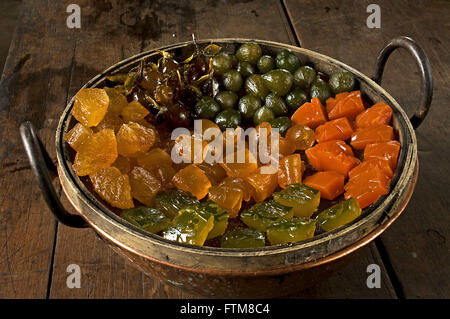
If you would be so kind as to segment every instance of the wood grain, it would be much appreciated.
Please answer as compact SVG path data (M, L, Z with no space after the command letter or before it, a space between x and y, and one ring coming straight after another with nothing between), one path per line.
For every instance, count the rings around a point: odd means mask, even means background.
M336 58L356 68L366 74L371 75L376 56L386 42L392 38L401 35L410 36L422 46L429 57L433 70L435 88L432 107L427 118L416 132L419 146L419 180L410 203L403 214L393 226L382 235L378 245L385 248L385 261L391 264L400 297L415 298L447 297L450 295L449 246L447 239L450 235L448 207L450 206L448 194L449 173L448 157L450 153L448 137L450 133L448 125L450 110L445 106L449 98L449 38L448 25L444 22L450 15L450 7L446 1L376 1L381 9L381 29L367 29L366 24L366 7L373 1L331 1L327 2L286 0L285 3L295 31L300 36L301 42L305 47ZM413 58L401 49L393 53L387 64L382 84L400 103L411 115L420 98L420 82L418 69Z

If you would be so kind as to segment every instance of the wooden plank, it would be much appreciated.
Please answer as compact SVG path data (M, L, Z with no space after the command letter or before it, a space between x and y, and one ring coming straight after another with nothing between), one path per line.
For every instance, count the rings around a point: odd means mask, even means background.
M52 21L45 6L32 1L25 1L23 12L12 42L0 85L0 169L0 243L0 298L46 298L55 231L56 222L46 209L42 209L45 205L31 171L20 139L18 126L22 121L31 120L39 130L44 143L53 151L55 128L67 95L60 88L68 85L68 68L71 64L72 46L69 41L58 41L62 34L52 28ZM58 59L53 57L59 52ZM45 39L40 36L46 34Z
M366 8L372 1L331 1L326 4L315 1L306 1L286 0L285 4L292 20L294 29L300 36L302 44L306 47L336 58L358 69L366 74L371 75L376 56L386 41L396 36L405 35L412 37L424 48L430 60L433 70L435 88L432 108L426 120L416 132L419 146L419 181L410 203L400 219L387 231L381 236L381 244L386 250L385 261L391 264L394 276L398 282L396 289L401 297L414 298L420 297L435 298L447 298L450 294L450 272L447 266L450 261L448 239L449 234L448 195L449 168L447 159L450 153L448 138L450 131L448 124L450 111L444 106L450 97L448 89L449 81L449 63L448 28L441 18L450 16L450 8L445 1L376 1L381 8L381 29L367 29L366 24ZM420 81L415 61L403 49L394 53L387 64L383 85L411 115L420 97Z

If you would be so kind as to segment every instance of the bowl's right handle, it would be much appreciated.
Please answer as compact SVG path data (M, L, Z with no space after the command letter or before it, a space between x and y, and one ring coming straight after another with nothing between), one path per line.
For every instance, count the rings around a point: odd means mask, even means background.
M420 69L422 82L422 96L420 102L419 107L415 113L410 119L410 120L415 130L422 122L426 116L431 104L433 92L433 83L431 67L430 63L424 51L412 38L401 36L393 39L388 42L381 51L378 56L376 62L372 79L377 83L381 84L382 77L385 65L391 53L398 48L405 48L415 59Z
M60 201L52 184L49 171L56 175L56 167L50 158L41 141L37 135L31 122L25 122L20 125L20 133L27 155L43 196L48 206L58 221L70 227L81 228L88 227L88 225L84 219L80 216L71 214L65 209Z

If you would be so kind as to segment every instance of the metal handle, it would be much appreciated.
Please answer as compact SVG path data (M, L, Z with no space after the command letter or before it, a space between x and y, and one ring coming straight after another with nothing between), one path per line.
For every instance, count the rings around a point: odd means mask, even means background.
M81 216L68 213L60 201L52 184L49 172L50 172L55 176L57 173L57 169L44 147L40 139L36 134L32 122L25 122L20 125L20 133L31 167L38 182L41 191L48 206L58 221L68 226L78 228L84 228L89 226Z
M377 83L381 84L382 77L385 65L391 53L398 48L405 48L415 59L420 69L422 82L422 95L418 109L414 115L410 119L410 120L415 130L422 122L425 118L430 108L433 92L433 83L431 67L430 63L424 51L412 38L401 36L393 39L388 42L381 51L378 56L376 62L372 79Z

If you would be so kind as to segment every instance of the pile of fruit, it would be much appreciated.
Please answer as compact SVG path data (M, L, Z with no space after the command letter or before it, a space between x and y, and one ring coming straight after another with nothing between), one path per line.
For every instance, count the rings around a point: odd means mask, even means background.
M120 209L120 216L137 227L181 243L218 246L229 248L247 248L298 242L345 225L361 215L361 211L389 192L390 183L396 168L400 145L391 126L392 109L382 102L366 108L360 91L355 90L355 79L351 73L341 70L328 76L303 63L294 52L282 50L276 56L264 55L258 43L243 43L235 53L223 53L218 45L211 44L202 49L197 47L193 55L179 63L170 53L160 52L161 57L155 62L144 61L128 73L108 76L105 88L89 88L78 91L71 113L78 122L65 135L65 139L74 151L73 169L78 176L87 176L89 186L112 207ZM237 134L248 127L255 127L258 139L262 128L267 132L269 145L273 137L278 141L279 154L267 154L278 158L278 168L269 174L264 169L269 166L248 148L248 141L244 143L245 162L237 163L238 150L235 137L228 135L230 127ZM215 138L208 135L183 135L171 140L172 129L182 126L192 130L194 120L201 120L203 133L211 128L219 130L223 140L234 145L233 161L206 163L204 156ZM200 155L181 147L186 139L201 147ZM173 152L187 161L174 164Z

